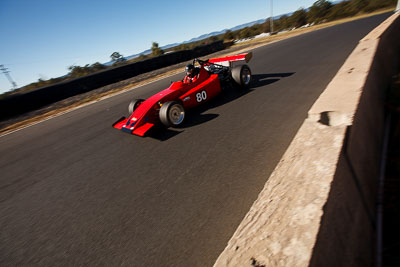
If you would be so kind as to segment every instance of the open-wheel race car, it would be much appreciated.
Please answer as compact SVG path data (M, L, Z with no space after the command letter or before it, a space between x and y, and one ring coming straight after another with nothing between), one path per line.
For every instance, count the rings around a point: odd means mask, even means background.
M128 133L143 136L155 125L161 124L167 127L176 127L181 126L185 118L186 110L203 104L218 95L222 92L222 87L228 83L232 83L243 89L248 88L251 81L251 71L248 65L244 64L249 62L252 56L252 52L238 55L205 60L194 59L192 64L198 63L201 67L196 67L196 79L191 82L186 79L172 83L170 87L146 99L137 99L132 101L128 107L130 116L127 118L123 117L113 124L113 127Z

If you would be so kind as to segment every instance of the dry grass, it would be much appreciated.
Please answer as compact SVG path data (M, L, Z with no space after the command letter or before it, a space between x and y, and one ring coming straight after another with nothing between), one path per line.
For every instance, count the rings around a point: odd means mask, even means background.
M77 109L91 104L114 96L152 82L178 73L182 71L181 69L176 69L152 77L143 81L130 83L129 85L124 86L116 88L112 90L94 95L90 95L81 99L73 104L63 107L59 107L39 115L34 116L30 118L24 119L15 123L11 124L0 129L0 134L3 135L10 133L17 130L31 126L40 122L72 111Z
M285 39L296 36L306 33L340 24L360 19L389 12L394 11L394 7L388 8L383 9L370 13L360 14L356 16L323 23L309 27L305 28L299 28L292 31L285 32L279 34L260 38L247 41L237 44L231 47L240 47L244 45L253 44L260 46L273 42L279 41ZM254 48L256 47L251 47Z
M138 82L133 82L129 84L118 87L109 91L97 94L90 94L70 105L63 107L55 108L47 112L27 118L25 118L20 121L15 122L5 126L0 130L0 134L4 135L20 129L60 115L91 104L127 91L131 90L135 88L172 75L182 72L181 66L176 68ZM231 52L222 53L218 53L221 57L243 52L252 49L285 39L303 34L309 32L347 22L353 21L359 19L389 12L394 10L394 8L388 8L366 14L362 14L352 17L329 22L323 23L306 28L297 29L276 35L255 39L233 45L229 50Z

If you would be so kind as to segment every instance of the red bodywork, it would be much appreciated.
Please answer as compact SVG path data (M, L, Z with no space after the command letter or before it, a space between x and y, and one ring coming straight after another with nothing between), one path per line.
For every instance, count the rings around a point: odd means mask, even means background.
M191 83L184 83L180 81L172 83L170 87L150 97L139 105L128 118L123 117L112 126L125 132L137 135L142 136L156 124L160 123L159 116L159 111L162 104L168 101L179 101L186 110L204 103L221 93L221 85L217 74L210 74L202 64L197 80ZM221 62L227 62L241 60L249 60L247 54L215 59L211 59L208 61L212 63Z

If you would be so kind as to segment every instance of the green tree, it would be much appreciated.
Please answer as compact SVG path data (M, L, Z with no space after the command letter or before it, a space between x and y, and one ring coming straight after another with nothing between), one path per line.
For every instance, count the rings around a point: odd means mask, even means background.
M247 27L242 29L241 29L239 33L239 38L242 39L248 38L251 37L251 32L249 28Z
M254 35L258 35L262 33L263 33L263 25L261 24L256 24L252 26L251 29L251 30Z
M302 26L306 24L307 22L307 12L303 9L301 8L293 13L289 18L289 23L291 27L295 27L297 28Z
M181 44L179 45L174 47L173 50L175 51L186 50L190 49L190 45L188 44Z
M98 62L95 63L90 66L90 72L92 73L97 72L101 70L103 70L107 68L106 66Z
M262 25L263 32L268 33L271 31L270 22L270 18L267 18L266 20Z
M106 68L107 67L98 62L97 62L91 65L87 64L84 66L77 66L73 65L69 67L68 68L70 72L69 71L69 76L73 78L82 76L97 72Z
M89 74L88 70L86 69L90 66L88 64L82 67L80 66L75 66L73 65L67 68L70 70L69 75L69 76L74 78Z
M118 52L113 52L110 57L112 61L119 62L125 61L126 60L123 56L123 55Z
M215 35L208 38L208 43L212 43L218 41L219 39L217 38L219 37Z
M397 2L397 0L369 0L369 1L368 5L364 8L364 11L369 12L371 12L377 9L392 6L396 6Z
M289 19L289 17L285 15L284 15L279 18L280 19L274 20L274 27L276 31L279 31L284 30L290 28Z
M315 22L317 23L325 19L326 19L327 16L332 6L332 5L329 1L323 0L318 0L313 4L307 14L307 18L308 22Z
M149 57L146 55L142 54L141 53L137 59L137 61L141 61L146 59Z
M327 17L328 20L332 20L346 17L354 15L350 7L350 1L344 1L337 4L333 5Z
M352 12L353 13L355 14L361 12L365 8L368 6L368 0L352 0L350 4L350 8Z
M151 52L152 56L159 56L165 53L164 52L161 48L160 48L158 43L157 42L153 42L152 45L151 49L152 53Z
M223 38L225 40L233 40L234 38L234 36L231 30L228 30L224 33Z

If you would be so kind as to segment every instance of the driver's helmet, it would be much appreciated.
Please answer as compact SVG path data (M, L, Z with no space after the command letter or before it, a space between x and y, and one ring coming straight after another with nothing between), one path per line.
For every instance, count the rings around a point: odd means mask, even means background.
M194 75L194 65L192 64L187 64L185 68L185 71L187 76L192 78Z

